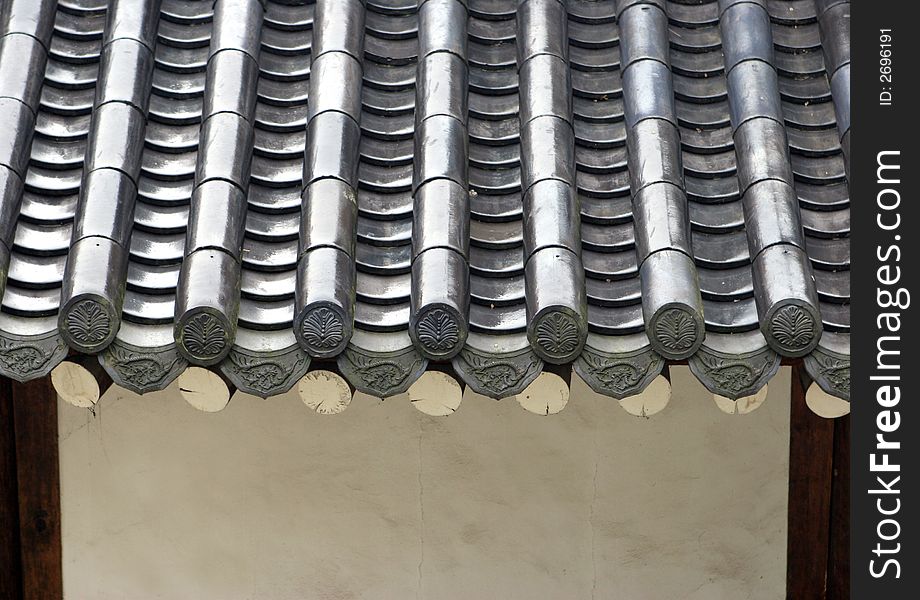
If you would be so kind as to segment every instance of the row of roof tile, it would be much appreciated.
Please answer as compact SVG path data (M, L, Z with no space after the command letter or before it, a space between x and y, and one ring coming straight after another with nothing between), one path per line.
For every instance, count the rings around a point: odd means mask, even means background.
M358 389L383 397L404 391L431 362L447 362L474 390L497 398L517 394L548 364L570 364L595 390L619 398L641 392L669 360L685 360L712 392L733 398L754 394L775 373L782 357L803 358L813 378L829 393L849 398L849 2L838 0L723 0L716 2L648 0L217 0L4 0L0 19L0 372L21 380L45 375L71 351L97 355L117 383L141 393L166 387L189 364L218 368L242 390L265 396L288 390L316 361L333 361Z

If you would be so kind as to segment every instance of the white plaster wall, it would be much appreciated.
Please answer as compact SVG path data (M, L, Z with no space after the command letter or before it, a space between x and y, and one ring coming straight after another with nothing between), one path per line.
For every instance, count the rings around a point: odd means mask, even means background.
M513 401L496 402L467 392L458 412L446 418L427 417L398 399L382 402L361 395L339 416L313 414L293 393L265 401L239 393L222 413L203 414L188 406L173 389L143 397L111 389L92 412L60 405L64 573L65 596L72 599L383 599L566 599L709 600L776 599L784 596L788 451L789 369L782 368L763 407L747 415L724 415L686 368L672 368L673 396L665 411L647 419L635 417L575 379L571 401L562 413L544 418L524 411Z

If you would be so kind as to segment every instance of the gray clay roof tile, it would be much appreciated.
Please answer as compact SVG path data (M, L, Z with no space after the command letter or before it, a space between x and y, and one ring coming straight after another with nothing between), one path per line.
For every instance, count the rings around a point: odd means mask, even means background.
M780 357L803 358L813 378L832 394L848 398L849 330L849 2L838 0L168 0L2 0L0 14L0 373L23 381L46 374L71 351L95 354L117 383L139 392L164 388L190 363L219 369L242 390L264 396L286 391L317 361L333 361L356 388L382 397L403 391L431 364L448 363L475 390L497 398L519 392L549 363L570 364L597 391L619 398L640 392L668 360L685 360L712 392L735 398L754 393L775 373Z

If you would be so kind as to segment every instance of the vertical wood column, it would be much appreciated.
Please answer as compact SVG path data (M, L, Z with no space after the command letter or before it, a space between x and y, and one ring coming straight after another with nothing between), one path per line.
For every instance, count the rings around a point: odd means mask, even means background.
M25 383L0 380L0 472L1 514L4 530L10 528L11 532L0 532L0 596L39 600L52 600L63 597L62 577L60 494L58 448L57 398L49 377ZM15 488L11 488L14 476L7 469L15 467ZM13 492L17 493L17 498L10 497Z
M850 596L850 415L834 419L833 467L830 512L829 551L827 570L827 600L848 600Z
M817 416L806 406L805 395L808 380L803 365L799 363L793 366L791 403L787 559L787 600L809 599L820 600L826 598L827 569L831 539L830 524L834 453L834 421Z
M0 378L0 598L19 598L22 594L19 523L18 484L16 469L16 451L12 396L10 379Z

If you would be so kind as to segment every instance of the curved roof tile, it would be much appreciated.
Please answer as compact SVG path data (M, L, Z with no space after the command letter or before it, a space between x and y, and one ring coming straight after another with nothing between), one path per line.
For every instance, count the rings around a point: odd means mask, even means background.
M593 389L618 399L641 392L670 360L684 360L714 394L736 398L757 393L786 357L799 358L825 391L849 397L848 1L474 0L177 0L109 2L108 9L43 0L8 0L0 16L0 373L22 380L44 375L71 351L95 354L117 383L139 392L164 388L190 364L214 366L241 390L266 396L288 390L315 362L333 361L356 388L382 397L403 391L431 364L447 362L476 391L498 398L520 392L550 363L571 364Z

